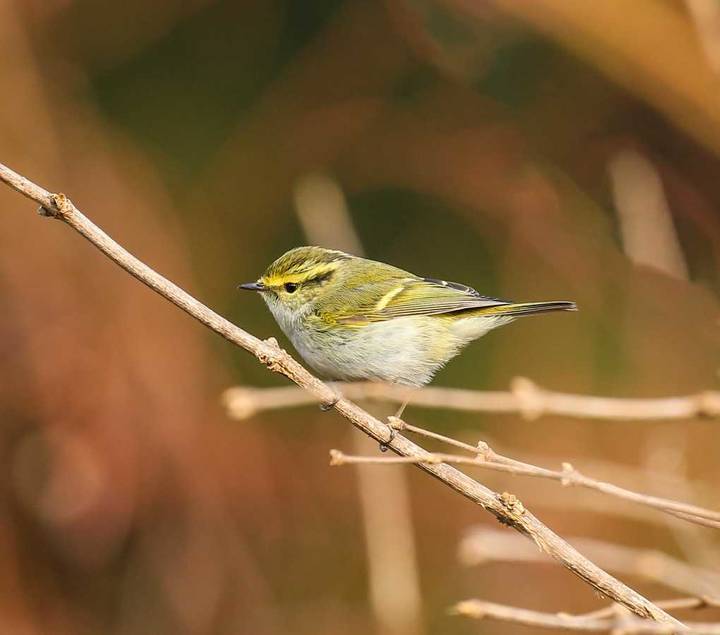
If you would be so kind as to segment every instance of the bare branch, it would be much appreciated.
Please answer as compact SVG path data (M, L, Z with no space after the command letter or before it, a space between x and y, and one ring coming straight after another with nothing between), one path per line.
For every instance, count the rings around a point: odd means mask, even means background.
M437 408L472 412L517 413L531 421L545 415L625 421L648 421L720 416L720 391L707 391L693 395L651 399L612 398L570 394L543 389L527 378L517 377L512 382L509 391L481 391L429 386L418 389L368 382L345 383L337 385L346 397L355 400L381 400L401 403L407 399L411 405L428 408ZM224 402L231 417L242 420L265 410L295 407L313 404L316 400L306 392L290 386L278 388L233 387L224 392Z
M321 403L329 404L354 425L401 456L425 456L427 451L400 434L389 435L389 427L346 398L337 399L335 392L281 349L275 340L262 341L236 326L201 303L179 287L160 275L131 254L90 221L63 194L51 194L0 163L0 180L41 205L44 214L59 219L74 229L130 274L221 336L252 354L272 371L282 374L310 393ZM592 563L537 519L513 497L501 496L448 464L421 463L421 468L491 513L502 522L531 538L541 550L552 555L571 571L606 596L622 604L637 615L671 625L671 629L680 632L686 630L684 625L641 595Z
M713 501L716 497L716 491L708 484L697 481L692 481L669 472L667 466L660 464L653 467L645 467L597 459L589 456L582 456L583 473L591 474L595 479L619 484L625 487L629 484L642 483L665 493L664 498L679 499L702 506L703 501ZM558 462L558 457L539 453L532 453L519 449L510 449L502 446L502 442L483 435L483 440L499 453L515 456L524 463L539 465ZM648 521L648 514L641 514L647 509L613 497L612 501L617 502L624 515L630 515L636 520ZM573 496L572 507L587 510L598 504L593 502L594 498ZM567 495L561 494L557 497L543 499L542 505L556 508L568 505ZM472 429L462 433L466 440L475 438L476 434ZM604 506L601 511L606 513L612 510Z
M628 614L615 611L612 616L602 618L585 615L573 615L562 613L548 613L473 599L457 603L451 611L455 614L478 619L491 619L543 628L585 632L609 632L614 635L665 634L673 632L671 626L644 619L639 619ZM720 624L711 623L687 622L688 630L684 631L693 635L720 635Z
M659 497L641 494L621 487L585 476L567 462L562 464L562 471L551 470L515 460L496 453L486 443L480 442L476 448L447 437L399 422L396 427L446 442L476 453L474 457L440 453L427 453L423 456L397 457L371 457L349 456L337 450L331 450L331 465L367 463L407 463L428 464L447 463L467 465L519 475L551 479L559 482L564 486L578 486L598 491L618 498L657 509L694 523L713 528L720 528L720 513L697 506Z
M457 603L452 610L453 614L479 619L494 619L499 621L512 622L530 626L535 626L545 628L554 628L579 631L602 632L610 630L610 622L606 619L595 619L559 613L554 614L541 612L472 599Z

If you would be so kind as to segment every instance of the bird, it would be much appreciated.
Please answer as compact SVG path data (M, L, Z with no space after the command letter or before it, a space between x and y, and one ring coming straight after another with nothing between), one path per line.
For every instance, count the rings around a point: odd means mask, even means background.
M330 381L368 380L419 388L429 383L437 372L469 343L496 328L507 324L519 317L549 312L578 310L572 301L513 302L487 296L466 285L414 274L392 265L317 246L301 246L288 251L274 261L255 282L239 284L238 289L259 292L278 324L303 359L323 378Z

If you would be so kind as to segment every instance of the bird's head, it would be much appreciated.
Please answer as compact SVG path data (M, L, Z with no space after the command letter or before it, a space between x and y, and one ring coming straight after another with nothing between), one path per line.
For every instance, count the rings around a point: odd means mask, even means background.
M237 288L259 292L274 314L278 309L284 312L297 313L309 309L334 283L338 283L337 272L354 257L343 252L314 246L304 246L292 249L281 256L271 264L256 282L242 284Z

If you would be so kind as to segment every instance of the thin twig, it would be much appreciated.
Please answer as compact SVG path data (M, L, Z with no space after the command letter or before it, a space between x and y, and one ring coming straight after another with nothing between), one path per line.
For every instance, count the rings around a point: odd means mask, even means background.
M589 616L542 612L473 599L461 602L455 605L451 611L455 614L478 619L491 619L543 628L587 632L609 632L614 635L665 634L673 632L671 626L644 619L639 619L628 614L615 614L610 617L601 618ZM686 632L693 635L720 635L720 624L712 623L686 622L689 628Z
M334 409L354 425L401 456L425 456L425 450L400 434L389 435L388 426L345 398L338 399L334 391L280 348L274 339L263 341L241 329L207 307L176 285L157 273L122 247L88 219L62 194L48 192L0 163L0 179L14 189L41 205L43 214L61 220L74 229L130 274L221 336L252 354L272 371L282 374L310 393L320 402L333 405ZM686 630L683 624L632 589L600 569L542 523L514 498L499 495L450 465L422 463L420 467L492 514L502 522L531 538L541 550L549 553L575 574L606 596L620 603L639 616L670 625L678 632Z
M585 476L568 463L563 463L563 471L559 472L516 461L495 453L485 444L481 444L480 449L452 438L401 422L404 429L477 454L482 453L485 460L470 461L466 458L445 458L445 463L472 464L494 470L557 480L564 485L574 485L596 490L626 500L654 508L684 520L713 528L720 528L720 513L697 506L660 497L644 495L618 486ZM433 405L442 408L442 394L448 395L445 405L450 408L458 405L462 400L454 401L454 394L461 392L463 405L471 405L467 398L483 400L484 405L490 405L496 395L513 393L489 393L442 388L427 387L419 390L366 382L339 384L343 394L359 398L388 398L402 402L407 396L414 405ZM229 414L237 419L243 419L263 410L289 407L313 403L312 397L294 387L260 389L256 388L235 387L227 390L223 396ZM715 399L720 397L720 393L706 392L693 397L675 398L660 400L602 400L609 401L638 403L646 401L650 402L644 414L649 415L663 402L683 400L687 405L697 409L695 414L710 415L716 407ZM514 383L523 382L522 392L529 394L538 389L530 380L518 378ZM532 406L525 400L523 408L531 407L531 412L548 412L546 404ZM516 469L498 468L493 462L514 465ZM563 395L561 397L580 401L587 398L574 395ZM605 412L613 418L621 411L617 408ZM627 413L641 414L631 404ZM376 462L392 462L389 457L379 457ZM417 457L414 461L401 461L407 463L426 461ZM538 404L534 395L530 402ZM678 414L680 410L674 409L673 416ZM591 400L600 400L601 398L587 397ZM489 396L490 400L486 402L482 399ZM537 394L551 394L546 391ZM596 415L601 411L593 410Z
M680 499L695 504L716 499L716 491L705 483L687 480L668 474L667 469L660 466L651 469L592 458L585 455L582 459L584 473L592 474L594 479L616 483L645 483L668 492L667 498ZM550 462L558 462L558 458L542 454L538 454L512 449L512 455L519 454L518 459L527 464L540 465ZM641 518L631 510L644 511L644 509L625 501L612 497L616 501L623 504L623 512L629 514L636 520ZM593 499L574 496L573 506L588 510ZM544 500L543 505L555 507L568 504L553 498ZM500 442L484 435L482 439L494 449L502 446ZM477 432L469 430L461 434L466 439L473 439ZM506 448L498 451L508 456L510 450ZM609 510L604 507L601 511L605 513ZM648 516L644 515L642 519L647 521Z
M422 456L400 457L367 457L346 455L337 450L331 450L331 465L337 465L367 463L385 464L396 463L407 463L430 464L445 463L469 465L506 473L555 480L566 486L578 486L594 490L632 502L654 508L681 518L690 522L713 528L720 528L720 513L694 505L654 496L645 495L608 483L585 476L567 462L562 464L562 471L556 471L521 462L496 453L483 441L476 448L415 426L408 426L402 422L399 428L444 441L474 452L477 456L471 457L442 453L427 453Z
M544 415L626 421L645 421L687 419L702 417L720 417L720 391L707 391L693 395L650 399L613 398L555 392L542 388L527 378L517 377L511 382L510 391L484 391L428 386L416 390L400 386L367 382L343 383L337 384L343 395L352 400L381 400L401 403L407 398L412 406L474 412L503 413L518 413L530 421ZM224 402L231 418L244 419L262 411L316 404L313 396L292 386L276 388L257 388L241 386L228 389L224 394Z
M528 463L519 461L497 453L486 442L481 441L475 446L406 423L394 418L393 426L399 430L405 430L444 442L471 452L477 456L472 463L485 468L521 475L545 478L558 481L564 486L574 485L588 488L629 501L657 509L693 523L720 529L720 512L709 510L695 505L683 503L664 498L645 495L583 475L568 462L562 462L562 472L550 470ZM443 455L446 462L468 464L467 457L449 458L456 455ZM499 463L504 467L497 467Z

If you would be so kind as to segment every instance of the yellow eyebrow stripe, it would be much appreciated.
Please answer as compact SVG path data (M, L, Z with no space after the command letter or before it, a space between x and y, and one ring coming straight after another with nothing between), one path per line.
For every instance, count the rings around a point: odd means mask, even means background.
M381 311L386 308L390 301L406 288L402 285L401 285L391 290L381 297L379 301L376 303L375 308L376 311Z
M294 275L275 276L263 279L263 284L267 287L279 287L287 283L301 284L308 279L308 275L302 275L296 274Z
M331 273L337 269L340 263L335 262L326 264L317 265L301 271L278 275L271 276L263 279L263 283L268 287L279 287L287 283L301 284L308 281L325 275Z

